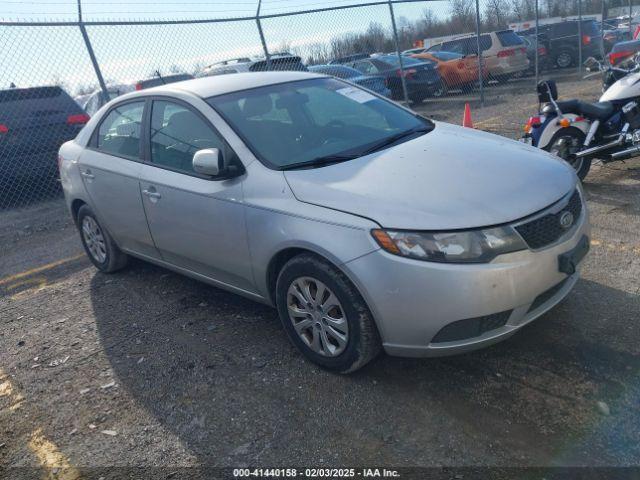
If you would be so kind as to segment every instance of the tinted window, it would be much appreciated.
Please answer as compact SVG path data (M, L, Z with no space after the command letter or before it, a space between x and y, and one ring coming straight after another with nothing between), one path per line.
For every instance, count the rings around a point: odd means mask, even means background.
M402 60L403 66L419 65L420 64L425 63L425 60L408 57L403 57ZM392 65L395 67L399 67L399 60L397 56L386 56L381 59L386 63ZM428 59L426 62L429 63Z
M200 116L191 110L175 103L163 101L153 101L150 138L151 144L151 162L163 166L193 174L192 160L194 155L199 149L217 148L224 152L224 143L220 138Z
M332 65L330 66L320 66L310 67L310 71L325 74L334 76L338 78L347 79L359 76L361 75L361 72L353 68L345 66Z
M496 32L496 34L502 46L507 47L523 45L523 40L511 30L506 30L508 31Z
M365 74L375 74L379 73L379 68L370 61L364 60L362 61L358 61L354 62L353 67L359 71ZM385 67L383 63L383 70L391 67ZM379 62L382 63L384 62Z
M334 79L326 78L286 83L257 88L211 98L207 101L222 114L236 131L242 136L259 158L272 167L279 168L328 156L357 153L364 151L373 144L402 132L425 126L425 121L394 104L353 86Z
M141 126L144 108L144 101L139 102L134 102L119 106L111 110L99 126L97 138L97 146L98 150L118 156L122 156L130 158L140 158L140 142Z

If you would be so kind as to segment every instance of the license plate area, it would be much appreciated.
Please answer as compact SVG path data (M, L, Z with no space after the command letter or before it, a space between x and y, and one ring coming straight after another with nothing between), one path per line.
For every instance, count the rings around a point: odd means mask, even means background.
M588 252L590 247L590 243L588 238L585 234L573 249L558 256L558 265L559 271L568 275L571 275L575 273L578 265L584 258Z

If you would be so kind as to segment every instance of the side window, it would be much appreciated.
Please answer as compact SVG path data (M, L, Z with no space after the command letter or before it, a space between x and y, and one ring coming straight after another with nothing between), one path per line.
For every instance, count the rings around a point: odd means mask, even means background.
M466 53L463 41L457 40L459 41L455 41L445 42L442 46L442 50L447 51L453 52L465 55Z
M139 102L134 102L119 106L110 111L100 125L97 134L97 149L103 152L115 155L136 159L140 159L140 147L141 127L144 109L144 100Z
M151 163L193 174L192 160L194 155L198 150L210 148L218 148L225 154L225 144L215 131L198 115L192 110L175 103L166 101L154 101L152 106L150 140L151 144Z
M378 73L378 69L369 61L359 61L354 63L354 68L355 68L365 74L374 74Z

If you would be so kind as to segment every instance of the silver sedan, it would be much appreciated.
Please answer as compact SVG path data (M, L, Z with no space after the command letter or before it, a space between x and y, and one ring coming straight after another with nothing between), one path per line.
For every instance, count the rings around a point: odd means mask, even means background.
M134 256L276 307L289 338L307 358L327 369L344 373L359 369L383 350L392 355L433 356L467 351L505 339L558 303L576 284L579 265L588 250L589 223L583 194L573 170L563 161L544 152L501 137L431 121L369 91L331 77L307 73L277 72L240 74L187 81L123 95L102 108L74 140L61 146L60 169L66 200L90 260L102 272L115 272Z

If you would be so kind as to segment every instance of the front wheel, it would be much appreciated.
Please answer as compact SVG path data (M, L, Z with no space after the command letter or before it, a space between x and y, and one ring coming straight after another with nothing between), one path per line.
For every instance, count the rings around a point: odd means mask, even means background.
M591 158L577 158L575 154L580 151L585 139L585 135L581 130L571 127L569 128L564 128L555 133L551 140L545 149L551 153L561 158L571 165L576 171L577 176L582 180L586 177L590 169L591 163Z
M326 369L341 373L350 373L360 368L377 356L381 349L380 337L370 311L356 288L344 274L328 262L312 254L301 254L288 261L279 274L276 284L276 305L284 328L292 342L308 359Z

